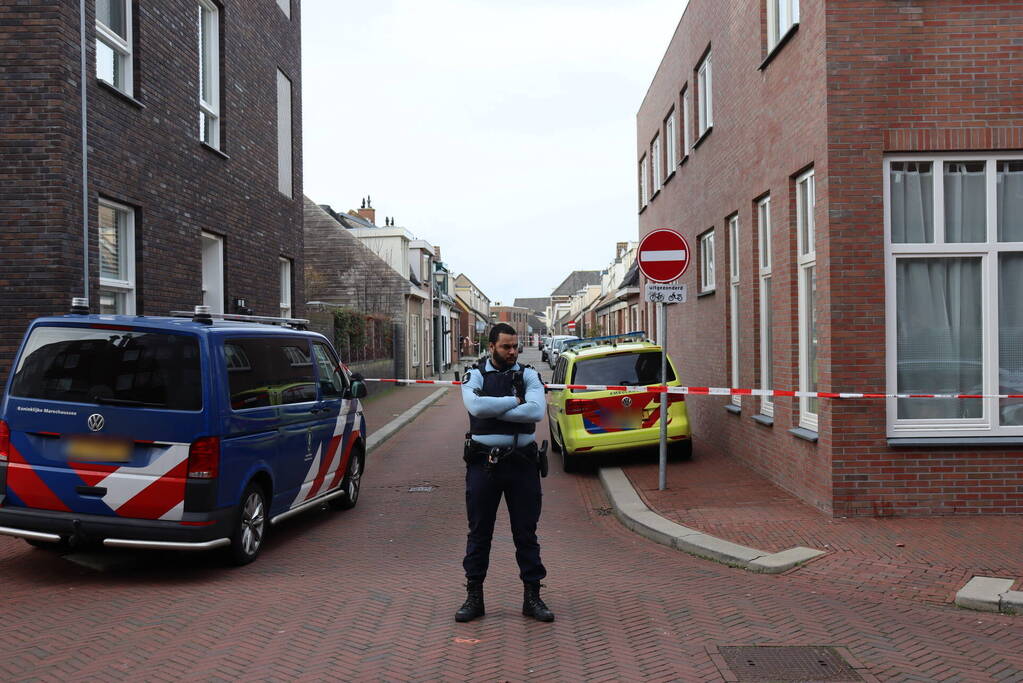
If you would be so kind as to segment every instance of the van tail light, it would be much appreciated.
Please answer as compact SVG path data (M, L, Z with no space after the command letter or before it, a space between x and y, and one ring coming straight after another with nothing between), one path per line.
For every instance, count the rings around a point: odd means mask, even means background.
M0 421L0 463L5 463L9 461L10 443L10 429L5 421Z
M217 477L219 472L220 448L220 439L216 437L203 437L193 442L190 446L188 460L188 477L198 479L213 479Z
M597 406L594 401L587 399L567 399L565 406L565 413L568 415L579 415L595 411Z

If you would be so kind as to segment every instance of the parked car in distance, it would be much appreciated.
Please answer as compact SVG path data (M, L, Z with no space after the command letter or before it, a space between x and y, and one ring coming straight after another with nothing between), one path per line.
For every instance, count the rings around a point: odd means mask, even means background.
M570 472L578 469L586 458L602 453L627 451L657 446L660 441L660 409L662 396L667 396L668 406L667 437L670 451L677 457L687 460L692 454L691 435L684 394L663 394L646 390L647 386L661 384L661 347L636 335L617 335L570 342L560 355L553 373L552 384L635 386L622 390L551 389L548 401L548 416L553 450L561 452L564 470ZM668 386L680 386L674 366L669 356L666 370Z
M547 361L552 369L555 365L562 348L563 348L565 342L579 339L579 336L569 335L558 335L553 337L552 336L551 345L547 357Z
M25 538L32 546L64 547L91 544L123 548L189 550L223 549L233 564L245 564L257 558L269 525L325 503L341 509L357 504L365 460L366 429L361 400L367 390L359 375L350 374L324 336L288 325L212 318L201 306L193 318L75 314L36 319L28 326L0 405L0 533Z

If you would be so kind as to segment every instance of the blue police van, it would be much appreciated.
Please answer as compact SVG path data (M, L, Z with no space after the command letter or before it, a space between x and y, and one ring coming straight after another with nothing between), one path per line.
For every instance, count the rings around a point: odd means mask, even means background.
M213 318L204 306L184 317L90 315L79 300L71 315L39 318L30 324L13 365L0 406L0 533L23 538L35 546L63 547L97 543L110 547L191 550L222 549L233 564L245 564L257 558L269 525L325 502L343 510L357 504L365 458L366 431L361 400L367 390L360 376L351 374L324 336L304 330L303 321L226 315Z

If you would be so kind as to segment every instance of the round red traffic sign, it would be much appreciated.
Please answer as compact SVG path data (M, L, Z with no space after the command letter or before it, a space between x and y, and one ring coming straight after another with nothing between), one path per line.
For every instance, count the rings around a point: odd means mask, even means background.
M686 270L690 261L690 251L689 246L685 238L675 230L664 228L659 228L652 231L643 237L638 250L639 268L648 280L661 283L671 282L679 278Z

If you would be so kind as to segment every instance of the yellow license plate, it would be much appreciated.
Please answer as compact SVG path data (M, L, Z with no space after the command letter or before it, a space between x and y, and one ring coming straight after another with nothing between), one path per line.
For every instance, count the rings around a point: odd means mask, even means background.
M66 457L70 460L90 462L126 462L130 460L132 448L132 443L126 440L91 437L69 437L65 449Z

